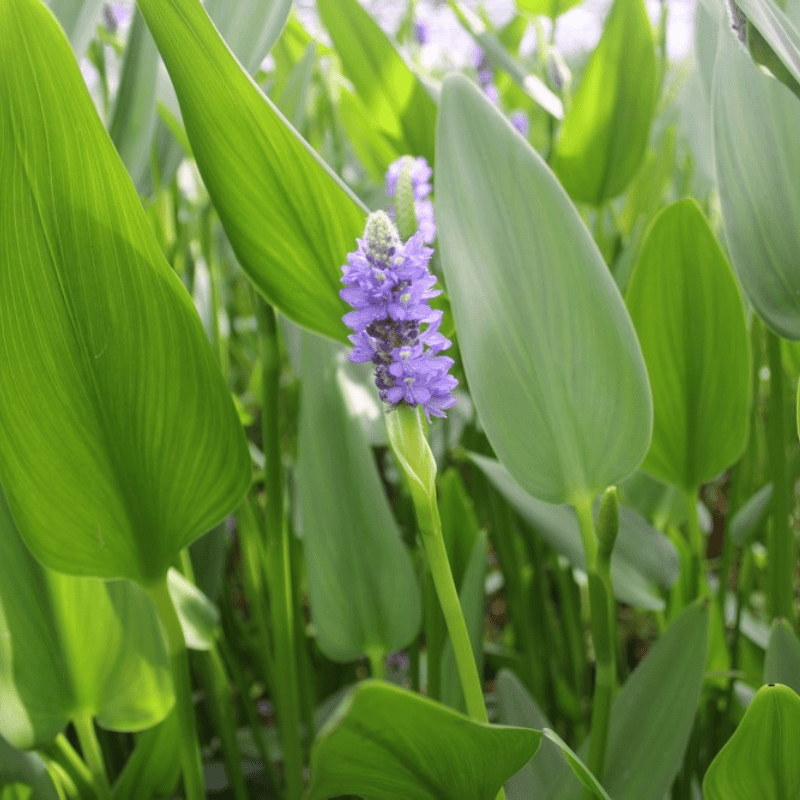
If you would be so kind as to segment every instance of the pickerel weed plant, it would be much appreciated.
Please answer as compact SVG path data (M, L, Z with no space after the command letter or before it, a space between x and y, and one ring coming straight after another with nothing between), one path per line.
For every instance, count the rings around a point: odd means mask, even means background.
M359 0L323 0L296 11L289 0L0 1L0 800L148 800L152 798L435 800L796 800L800 795L800 673L798 537L800 332L800 5L778 0L700 0L694 8L693 52L683 57L674 3L613 0L589 53L570 47L568 11L581 0L520 0L500 25L493 4L399 2L398 27L388 34Z

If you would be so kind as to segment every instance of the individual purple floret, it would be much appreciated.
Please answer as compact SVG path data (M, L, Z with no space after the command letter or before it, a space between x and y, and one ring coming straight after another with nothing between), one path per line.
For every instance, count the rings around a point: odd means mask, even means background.
M417 227L422 234L424 243L430 243L435 239L436 229L433 204L429 196L432 190L431 179L433 173L425 158L419 157L413 159L409 156L403 156L388 166L386 178L386 189L388 197L394 197L396 192L398 179L407 160L411 162L411 169L410 173L414 195L414 208L417 220ZM394 206L389 209L390 218L394 219Z
M354 347L349 360L356 362L371 361L375 366L375 380L381 399L394 408L403 403L412 406L421 405L429 420L433 416L441 417L456 403L452 393L458 382L449 372L454 360L438 354L452 344L439 331L443 312L431 309L427 302L442 292L433 288L436 280L427 267L434 250L425 246L422 231L417 231L404 245L389 215L379 210L369 215L362 240L358 239L358 250L348 255L341 280L347 286L339 294L354 310L344 315L344 322L354 332L349 337Z
M529 119L527 114L523 111L517 110L510 115L510 120L513 125L523 137L527 138L529 133Z

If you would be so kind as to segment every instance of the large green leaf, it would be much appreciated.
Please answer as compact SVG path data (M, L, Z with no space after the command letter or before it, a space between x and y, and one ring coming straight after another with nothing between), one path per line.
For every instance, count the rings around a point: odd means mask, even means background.
M303 335L303 386L299 440L298 488L304 535L304 549L311 607L319 648L332 660L351 661L366 653L384 654L404 647L418 633L421 620L420 593L410 556L404 546L383 489L374 458L359 420L347 411L340 386L346 354L343 348L310 334Z
M784 620L777 620L773 623L770 633L764 664L764 683L782 683L800 694L800 641L795 634L790 624Z
M616 800L636 800L665 797L682 763L694 721L702 687L707 650L708 608L697 603L684 609L633 672L613 701L609 734L609 740L603 784L608 794ZM581 785L569 775L552 796L562 800L576 800L581 797ZM577 753L584 758L588 750L588 740Z
M706 800L795 800L800 794L800 697L788 687L777 684L762 687L755 695L736 731L708 768L703 783L703 794Z
M52 572L38 563L25 548L17 532L0 489L0 562L3 566L3 579L0 583L0 696L2 700L0 734L14 746L25 749L49 742L74 717L87 714L97 717L104 727L119 730L140 730L158 723L169 711L173 702L169 661L154 607L143 590L127 581L107 583L95 578L74 577Z
M792 339L800 339L800 273L797 268L797 255L800 250L800 155L796 131L800 130L800 104L786 87L763 74L728 32L722 31L719 38L713 97L713 131L714 157L726 240L733 265L743 289L761 318L780 335Z
M669 589L677 578L679 567L678 555L668 539L659 533L631 509L621 506L620 510L620 529L612 556L612 572L615 594L620 601L639 607L655 610L664 609L664 603L657 588ZM543 502L533 497L522 488L499 462L471 452L470 457L497 489L552 547L567 558L573 566L585 570L585 558L576 515L572 509Z
M443 265L471 395L490 442L501 461L528 492L551 503L570 502L595 493L633 472L647 451L652 425L652 406L644 363L631 321L611 276L574 207L543 161L471 82L460 75L445 81L438 129L437 218Z
M363 230L366 209L291 127L236 61L197 0L139 0L139 4L165 62L177 94L186 130L201 174L243 269L266 298L295 322L330 337L344 340L346 332L341 318L346 309L338 294L342 263Z
M695 200L687 199L672 204L659 214L648 232L626 294L626 302L643 351L653 395L654 425L651 446L642 468L659 478L691 493L738 459L745 447L748 432L750 392L750 348L744 308L736 280L715 237Z
M320 733L312 750L309 800L324 800L346 794L356 794L367 800L487 800L494 797L504 781L522 767L536 751L542 734L533 730L488 725L476 722L428 699L382 682L368 681L355 688Z
M163 258L129 178L96 113L68 43L52 15L39 0L5 0L0 6L0 173L0 337L0 477L20 533L35 556L54 570L109 578L126 577L148 584L161 578L179 550L217 522L239 502L250 481L249 454L233 403L188 294Z
M410 69L387 36L357 0L318 0L317 6L321 19L331 37L345 73L352 82L368 110L373 124L385 135L396 149L413 156L423 156L433 165L435 141L436 104L421 81Z
M657 66L653 34L644 0L616 0L604 27L602 37L589 62L558 136L552 161L554 171L573 199L598 205L623 191L639 166L644 155L657 99Z

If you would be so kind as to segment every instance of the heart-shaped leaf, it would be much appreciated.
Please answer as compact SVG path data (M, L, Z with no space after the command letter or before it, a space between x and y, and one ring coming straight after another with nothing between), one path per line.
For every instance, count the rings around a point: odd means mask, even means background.
M474 85L458 74L446 80L441 101L437 143L437 219L443 266L472 398L489 439L501 462L528 492L551 503L575 502L624 478L636 468L648 449L652 422L652 406L644 363L631 321L610 274L570 200L539 156Z
M309 800L325 800L347 794L357 794L365 800L486 800L494 797L504 781L522 767L536 751L542 735L539 731L490 725L476 722L426 698L379 681L368 681L355 688L319 734L312 751Z
M750 800L757 797L766 800L793 800L800 795L800 759L797 754L800 741L800 698L791 688L778 684L763 686L755 695L736 731L708 768L703 783L703 794L706 800Z
M139 5L166 65L177 94L186 129L199 170L242 267L267 300L300 325L333 338L346 339L342 316L347 309L339 297L341 267L357 236L363 232L366 209L288 123L237 62L220 37L202 5L196 0L140 0Z
M50 12L37 0L5 0L0 7L0 180L0 338L0 477L20 533L35 556L54 570L108 578L125 577L147 584L161 579L178 551L223 518L240 500L250 481L250 457L233 403L188 294L161 254L132 184L97 115L69 45Z

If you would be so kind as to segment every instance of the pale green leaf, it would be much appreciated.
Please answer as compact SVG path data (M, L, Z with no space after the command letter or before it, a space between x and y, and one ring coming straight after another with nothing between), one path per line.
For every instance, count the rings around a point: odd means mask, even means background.
M105 582L95 578L74 577L52 572L38 563L23 546L0 489L0 561L3 565L3 579L0 583L0 696L2 700L0 734L14 746L25 749L50 742L76 715L91 714L106 728L129 731L144 729L158 723L169 711L173 702L169 663L161 629L153 606L143 590L127 581Z
M165 62L179 99L183 119L198 167L230 241L245 272L267 300L300 325L333 338L344 340L346 331L341 319L346 307L339 297L341 266L363 230L366 210L261 92L226 47L200 3L195 0L140 0L139 4Z
M148 584L164 576L175 554L225 516L239 502L250 482L250 460L238 417L191 300L162 255L131 182L96 113L69 45L49 11L37 0L5 0L0 7L0 137L0 155L0 351L0 476L20 534L37 558L54 570L109 578L126 577Z
M558 135L552 160L553 169L573 199L598 205L622 192L638 168L644 155L657 99L657 68L654 39L644 0L616 0L606 21L601 39L590 59Z
M48 4L68 38L77 57L82 57L86 51L95 34L96 27L99 22L104 0L48 0Z
M357 0L318 0L317 7L322 21L331 37L345 73L352 82L369 112L372 123L386 136L393 147L405 154L425 157L432 166L434 158L434 139L436 120L436 105L425 86L406 63L391 41Z
M325 800L347 794L357 794L365 800L486 800L494 797L504 781L522 767L536 751L542 734L537 731L478 723L428 699L383 682L368 681L355 688L320 733L312 750L309 800Z
M714 156L726 240L732 263L743 289L760 317L776 332L785 338L800 339L800 273L797 269L797 255L800 250L800 157L797 134L800 129L800 104L786 87L763 74L729 33L722 32L719 39L712 107Z
M389 507L375 462L359 419L348 411L341 391L347 355L342 347L306 333L302 340L303 374L297 486L304 529L304 546L311 610L320 649L335 661L351 661L367 653L387 653L406 646L419 631L421 616L420 593L413 566Z
M732 271L696 201L687 198L663 209L648 231L626 294L626 302L643 351L653 395L654 425L652 443L642 468L661 480L676 485L690 494L737 460L745 448L748 432L751 377L750 347L743 303Z
M500 460L527 491L547 502L562 503L596 493L634 471L647 451L652 425L652 406L644 363L631 321L608 269L568 197L538 155L471 82L459 75L445 81L438 128L437 215L442 261L470 391L484 429Z
M764 683L781 683L800 694L800 641L787 621L783 620L776 620L771 627L764 665Z

